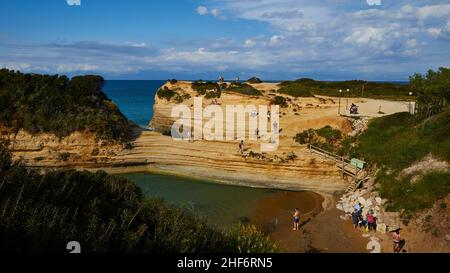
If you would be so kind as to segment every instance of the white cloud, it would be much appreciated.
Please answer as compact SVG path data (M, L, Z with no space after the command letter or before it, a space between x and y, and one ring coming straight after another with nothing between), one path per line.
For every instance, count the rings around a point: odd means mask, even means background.
M100 68L96 65L86 64L61 64L56 67L56 71L60 73L64 73L80 71L86 72L89 71L94 71L99 69Z
M147 44L145 43L131 43L130 45L133 47L139 48L143 48L147 47Z
M357 29L349 36L344 39L345 42L352 43L362 44L377 43L383 41L383 37L384 33L383 29L369 26L370 27L361 27Z
M410 39L406 41L406 45L410 47L416 47L417 45L417 40L415 39Z
M213 9L212 8L211 13L214 17L218 17L220 15L220 11L217 9Z
M284 38L283 36L275 35L271 37L270 40L270 45L275 45L281 42Z
M196 10L196 12L200 15L204 15L208 14L208 8L204 6L198 6Z
M0 63L0 67L12 70L16 70L20 71L30 69L31 67L31 65L27 63L15 63L9 62L11 63Z
M424 20L431 18L447 17L450 16L450 4L444 4L440 5L430 5L421 7L416 9L417 14L419 18L419 19Z
M247 48L251 48L255 46L256 44L256 42L250 39L247 39L244 44L245 47Z
M377 6L381 5L381 0L366 0L367 4L370 6L372 6L377 5Z
M81 4L81 0L66 0L66 3L70 6L80 6Z
M432 27L427 29L427 33L431 36L435 38L439 37L439 36L441 33L441 29L436 27Z

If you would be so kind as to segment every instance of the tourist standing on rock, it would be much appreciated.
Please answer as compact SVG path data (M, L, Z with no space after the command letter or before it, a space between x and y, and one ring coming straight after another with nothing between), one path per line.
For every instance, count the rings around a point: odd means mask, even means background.
M357 210L359 214L362 214L362 206L360 202L359 202L355 204L354 208Z
M371 212L370 211L367 215L368 230L371 231L375 231L376 229L375 218Z
M400 227L393 232L393 247L394 253L399 253L401 250L401 244Z
M244 142L242 139L239 144L239 150L241 154L241 156L244 152Z
M298 232L299 228L300 216L300 212L298 208L296 208L294 214L293 213L294 221L294 226L293 230L297 230Z
M352 216L352 220L354 225L354 227L356 230L359 224L360 218L360 214L356 208L355 208L351 215Z

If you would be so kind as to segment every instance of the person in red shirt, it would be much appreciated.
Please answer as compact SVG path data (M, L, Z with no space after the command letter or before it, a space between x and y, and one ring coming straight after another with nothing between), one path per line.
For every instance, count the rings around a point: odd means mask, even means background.
M376 222L375 218L371 212L370 211L367 215L367 217L368 227L369 231L376 231Z

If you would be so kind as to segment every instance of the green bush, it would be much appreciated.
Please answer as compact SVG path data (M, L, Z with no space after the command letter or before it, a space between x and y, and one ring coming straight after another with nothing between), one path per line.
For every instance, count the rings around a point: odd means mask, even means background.
M297 134L294 138L295 141L301 144L312 144L321 148L327 150L331 152L335 152L335 145L337 140L341 139L342 135L340 131L336 129L334 129L330 126L326 126L318 130L309 129Z
M406 177L398 178L398 173L389 173L384 169L377 174L376 181L376 185L382 197L390 200L387 209L394 211L399 211L407 218L413 214L422 210L430 208L435 204L436 200L442 199L450 193L450 172L447 170L429 172L424 175L414 183L411 182L411 177Z
M205 98L207 99L220 98L221 96L221 91L219 90L215 91L211 91L206 93Z
M340 96L355 97L366 97L382 99L411 99L408 95L411 89L409 85L405 84L385 83L360 81L360 80L328 82L324 81L316 81L312 79L304 78L299 80L282 82L280 85L279 93L287 94L296 97L311 97L315 95ZM343 89L342 93L338 92ZM349 92L345 91L349 88Z
M190 99L191 97L190 95L186 93L187 94L176 94L175 97L175 102L179 104L184 102L186 100Z
M415 113L422 118L426 118L446 111L450 97L449 87L450 83L450 69L448 68L440 67L437 71L429 70L426 75L416 74L410 77L410 83L411 89L416 99Z
M260 91L248 84L244 83L233 83L228 87L227 86L226 91L229 92L239 93L239 94L251 96L260 96L262 95L261 91Z
M121 177L109 175L102 171L95 173L68 170L50 171L44 174L26 168L20 165L12 165L11 156L4 145L0 143L0 182L0 252L39 253L65 253L67 242L75 240L81 243L83 253L230 253L273 252L274 248L269 239L254 229L241 228L228 231L211 227L204 221L183 208L168 206L160 199L145 199L140 189L133 183Z
M301 133L298 133L294 138L294 140L300 144L312 144L316 136L315 130L311 129L308 130L306 130Z
M339 147L337 149L336 153L341 156L345 156L348 158L358 158L356 145L357 139L354 137L345 137L345 138L341 140Z
M60 137L65 137L76 131L90 131L96 133L97 137L101 139L120 142L129 140L133 138L132 130L135 125L128 121L113 102L109 100L102 90L104 80L99 76L83 76L75 77L70 80L65 76L56 76L29 74L0 69L0 123L15 132L24 129L32 134L41 133L52 133Z
M163 86L165 87L159 89L157 92L157 94L158 98L163 99L163 98L167 100L168 101L170 101L174 96L178 95L178 93L170 89L166 86Z
M313 97L314 95L309 88L307 88L303 85L301 83L295 82L282 82L280 85L280 90L279 88L278 93L285 94L295 97Z
M256 227L251 225L249 226L242 225L238 225L227 232L228 241L232 249L236 249L238 253L274 253L278 251L277 245L272 242L269 237L265 236L263 233L256 229Z
M322 137L326 139L327 142L330 142L335 141L339 139L341 139L342 135L340 130L332 128L332 127L328 125L320 129L316 130L317 134Z
M273 100L272 99L272 104L277 105L278 105L282 108L284 108L288 107L287 101L285 97L279 96L275 96Z
M263 82L260 78L256 77L253 77L249 79L248 78L247 83L254 84L262 83Z
M418 182L410 183L411 177L400 177L401 171L430 154L442 160L450 161L449 120L449 110L425 120L420 119L408 113L400 113L376 119L370 122L367 131L358 137L357 153L359 157L363 157L369 164L377 166L382 169L377 176L376 182L380 193L391 201L389 209L402 212L406 218L419 211L432 206L437 200L446 196L450 191L450 176L448 170L441 170L425 174Z
M199 80L192 83L192 89L197 92L198 95L205 95L207 92L212 91L216 91L216 92L220 90L220 87L218 83L210 82L204 82L201 80Z
M423 121L408 113L399 113L385 117L375 119L369 123L368 130L361 135L358 140L358 154L374 165L385 166L394 170L401 170L409 166L414 162L421 159L430 153L444 160L450 161L450 153L448 148L450 147L450 141L447 136L449 132L449 111L447 111L424 121Z

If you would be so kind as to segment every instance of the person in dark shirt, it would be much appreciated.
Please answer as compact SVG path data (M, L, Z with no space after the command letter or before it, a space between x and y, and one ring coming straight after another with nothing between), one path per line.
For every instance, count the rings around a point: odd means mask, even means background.
M359 219L360 215L357 209L355 208L351 215L352 217L353 224L355 229L357 229L359 223Z

